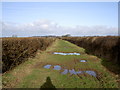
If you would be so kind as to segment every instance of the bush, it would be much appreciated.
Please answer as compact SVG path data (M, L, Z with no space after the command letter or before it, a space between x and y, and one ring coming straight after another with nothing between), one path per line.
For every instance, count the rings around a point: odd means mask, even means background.
M44 38L46 37L42 38L43 37L39 38L33 37L35 38L30 37L32 38L2 38L2 71L3 73L9 70L18 65L28 59L25 59L29 57L34 57L38 49L39 50L45 50L54 40L55 42L55 38Z
M120 48L120 37L118 36L103 36L99 37L95 36L97 37L65 37L61 39L63 39L71 42L72 43L73 43L81 47L85 48L88 53L92 54L105 59L105 60L110 61L115 64L116 64L120 65L120 60L119 58L120 54L119 56Z

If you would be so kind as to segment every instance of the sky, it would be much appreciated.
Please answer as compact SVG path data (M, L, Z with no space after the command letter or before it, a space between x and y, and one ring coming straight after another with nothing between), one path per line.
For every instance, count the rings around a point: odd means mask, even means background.
M9 37L13 35L16 35L20 37L36 36L53 35L61 35L70 34L73 36L96 36L117 35L118 33L118 3L116 2L3 2L2 5L2 21L1 18L0 18L2 26L2 36L5 37Z

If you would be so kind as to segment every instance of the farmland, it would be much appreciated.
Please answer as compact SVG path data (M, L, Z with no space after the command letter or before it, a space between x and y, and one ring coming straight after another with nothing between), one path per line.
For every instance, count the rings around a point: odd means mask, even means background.
M45 38L39 38L33 37L35 38L3 38L2 42L3 46L3 52L2 50L3 56L2 60L3 70L3 76L2 74L3 79L2 84L3 82L3 88L39 88L44 87L47 85L48 87L61 88L118 88L119 86L119 73L118 71L119 69L116 63L119 63L116 52L116 48L118 44L117 39L118 41L118 37L67 37L59 39L57 38L49 38L51 37ZM104 58L108 64L109 68L103 64L103 59L100 58ZM97 50L99 45L99 48L104 48L103 52L101 53L101 51ZM51 67L49 68L45 68L44 69L45 65L51 65ZM61 67L60 71L58 68L54 69L55 66L59 66ZM94 72L94 74L85 73L86 71L87 72L90 71ZM56 52L63 53L65 54L64 55L60 55ZM113 51L114 58L110 55ZM61 74L66 71L64 70L68 70L66 74ZM80 62L80 60L86 60L86 62ZM77 71L82 72L84 72L82 73L76 74ZM105 55L102 54L105 50ZM98 56L98 53L103 56ZM110 65L112 70L111 72L110 70ZM70 53L68 55L64 53ZM103 43L102 46L100 43ZM80 54L76 55L75 54L77 54L78 53ZM74 73L70 72L74 71ZM74 54L74 55L72 55L73 52ZM115 70L115 72L112 71ZM105 47L100 47L103 46Z

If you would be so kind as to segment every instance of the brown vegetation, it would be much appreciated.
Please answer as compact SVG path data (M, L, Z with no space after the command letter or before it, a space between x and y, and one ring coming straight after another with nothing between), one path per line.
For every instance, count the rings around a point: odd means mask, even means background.
M45 38L39 37L41 38L33 37L35 38L30 37L32 38L2 38L2 71L3 73L11 69L17 65L18 65L28 59L25 59L29 57L34 57L38 49L39 50L45 50L54 40L55 42L55 38L47 38L43 37Z
M66 40L79 46L85 48L87 53L95 55L103 59L102 65L103 64L105 66L107 66L108 63L106 62L110 62L115 65L119 65L120 67L120 60L119 56L120 56L119 54L120 50L120 37L118 36L103 36L99 37L95 36L97 37L63 37L62 39Z

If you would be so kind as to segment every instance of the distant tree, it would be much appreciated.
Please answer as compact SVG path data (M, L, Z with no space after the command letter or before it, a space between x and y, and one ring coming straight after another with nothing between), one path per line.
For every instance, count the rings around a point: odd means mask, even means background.
M72 35L69 34L65 34L67 35L62 35L62 37L70 37Z
M17 37L17 35L12 35L12 37Z

